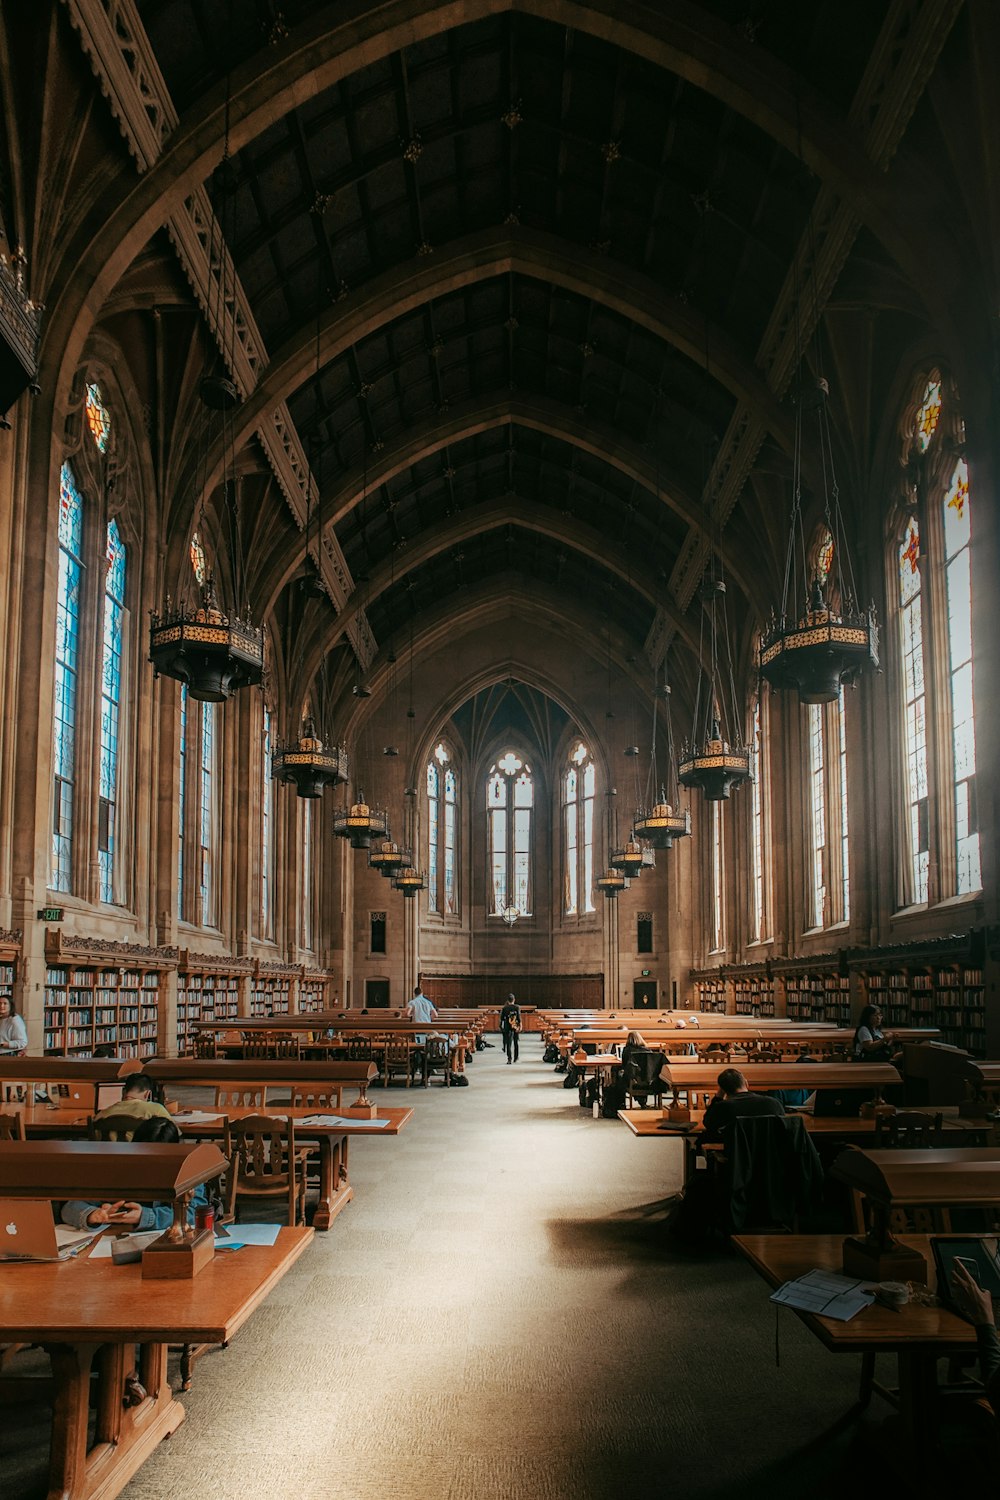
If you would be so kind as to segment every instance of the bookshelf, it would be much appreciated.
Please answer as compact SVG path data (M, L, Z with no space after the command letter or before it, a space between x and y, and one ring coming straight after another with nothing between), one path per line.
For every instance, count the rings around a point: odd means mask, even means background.
M934 1021L930 1022L941 1030L943 1042L963 1048L975 1056L986 1057L986 1021L984 976L982 967L960 964L943 968L936 968L933 974Z
M298 975L298 970L283 965L258 962L250 983L250 1017L256 1019L264 1019L289 1014L293 979Z
M14 997L14 988L17 977L18 964L20 957L21 931L0 929L0 996L6 997L13 1005Z
M765 973L756 974L742 973L734 976L735 1014L741 1016L771 1018L775 1017L774 981Z
M180 955L178 978L176 1041L178 1055L193 1051L194 1026L196 1022L230 1021L237 1022L241 1014L241 989L253 969L250 960L230 960L228 964L204 955L193 954L185 950Z
M728 1010L726 990L726 981L719 971L715 971L711 974L691 975L694 983L695 1008L704 1013L726 1014Z
M160 1033L161 975L169 963L168 955L160 951L126 944L71 938L65 939L57 932L46 944L47 963L43 1007L43 1052L85 1059L101 1053L120 1058L148 1058L157 1054Z
M299 990L298 1007L299 1013L311 1014L323 1010L326 1004L327 975L320 971L304 971L299 982Z

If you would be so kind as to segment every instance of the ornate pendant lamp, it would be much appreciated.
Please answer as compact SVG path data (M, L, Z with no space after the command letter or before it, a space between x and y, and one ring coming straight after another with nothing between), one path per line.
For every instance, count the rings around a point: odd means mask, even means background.
M608 899L616 898L623 891L628 888L628 879L621 871L609 866L602 875L598 876L595 882L597 889Z
M699 646L700 678L690 741L682 750L678 771L678 781L683 786L700 789L707 801L728 800L733 787L751 779L749 749L738 735L739 721L725 608L726 588L724 581L713 576L704 583L700 591L703 608ZM734 727L726 732L720 650L726 658L730 704L729 716ZM706 616L710 633L708 665L706 670L703 647Z
M218 339L222 369L206 374L200 385L200 397L207 410L220 415L217 423L209 419L203 431L204 443L198 478L201 501L201 523L190 544L196 598L174 602L168 592L163 611L151 611L149 658L157 676L165 675L185 684L192 698L208 702L226 702L236 690L261 683L264 667L264 628L254 624L246 591L240 532L240 494L232 435L232 414L243 396L231 375L235 338L233 278L235 274L217 204L230 178L227 95L225 145L222 159L212 179L209 264L219 267L208 309L210 327ZM200 536L204 536L209 443L215 435L221 437L226 462L221 490L224 525L219 526L231 538L227 581L228 602L220 602L218 580L206 564Z
M407 848L407 862L391 878L391 886L402 893L404 897L411 898L424 889L425 883L424 877L413 861L412 851L415 847L415 816L416 788L412 786L406 786L404 793L406 805L404 817L406 825L404 832Z
M792 511L780 614L773 617L762 639L759 666L761 675L776 689L796 692L803 703L819 704L836 700L843 686L855 682L864 671L879 664L877 617L873 603L866 612L857 606L853 574L845 545L828 412L829 388L825 379L817 378L808 393L800 393L796 406ZM815 417L817 458L820 462L824 488L825 540L810 560L805 543L801 510L803 430L807 417ZM801 613L795 614L795 598L799 597ZM799 558L807 560L800 573Z
M383 810L370 807L366 801L363 790L359 790L358 800L348 807L336 810L333 816L333 832L335 836L346 838L354 850L369 849L373 838L381 840L387 839L389 835L388 816Z
M609 867L623 874L628 879L637 879L648 865L646 855L639 840L633 836L628 839L623 846L614 850L609 860Z
M277 746L272 758L272 775L281 782L295 785L297 794L301 798L319 798L327 785L347 782L349 774L347 753L343 747L326 747L323 740L317 735L313 720L307 717L303 722L300 737L296 743Z
M387 879L394 877L403 867L413 864L410 851L399 847L393 840L387 838L377 842L369 850L369 867Z
M657 677L654 673L654 688L652 697L653 713L650 762L645 794L637 804L633 825L633 835L650 850L669 850L676 839L689 836L691 831L690 811L677 807L676 774L671 714L671 688L665 681L662 691L666 714L667 744L667 778L672 783L670 796L668 796L667 784L659 779L657 764Z

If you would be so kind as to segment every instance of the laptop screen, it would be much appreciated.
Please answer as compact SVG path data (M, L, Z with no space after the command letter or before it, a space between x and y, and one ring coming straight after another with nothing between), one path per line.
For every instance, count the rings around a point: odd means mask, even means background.
M118 1083L97 1085L96 1110L99 1112L110 1107L121 1103L124 1084Z

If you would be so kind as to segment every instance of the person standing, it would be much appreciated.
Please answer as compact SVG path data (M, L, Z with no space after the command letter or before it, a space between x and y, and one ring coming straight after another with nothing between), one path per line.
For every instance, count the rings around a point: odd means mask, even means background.
M11 999L5 995L0 995L0 1055L19 1056L26 1051L28 1043L27 1031L23 1018L14 1011Z
M521 1013L513 993L509 993L507 1002L501 1010L499 1019L503 1043L508 1065L519 1060L519 1036L521 1029Z

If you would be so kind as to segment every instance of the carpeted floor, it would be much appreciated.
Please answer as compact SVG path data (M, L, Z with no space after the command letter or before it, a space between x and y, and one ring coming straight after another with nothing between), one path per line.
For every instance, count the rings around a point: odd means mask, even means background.
M350 1159L356 1199L310 1249L228 1349L203 1358L185 1403L188 1419L124 1490L125 1500L278 1500L617 1500L668 1495L703 1500L735 1489L774 1500L858 1493L858 1479L891 1483L895 1467L877 1402L868 1421L831 1430L855 1397L856 1360L830 1356L789 1314L781 1314L781 1365L775 1369L775 1315L764 1286L734 1254L693 1257L666 1246L659 1202L679 1183L679 1145L666 1140L635 1140L618 1121L595 1121L541 1060L538 1038L528 1036L518 1066L506 1067L500 1048L478 1054L467 1089L393 1090L375 1097L414 1105L415 1119L398 1139L353 1140ZM7 1500L34 1500L45 1493L42 1415L8 1409L3 1424Z

